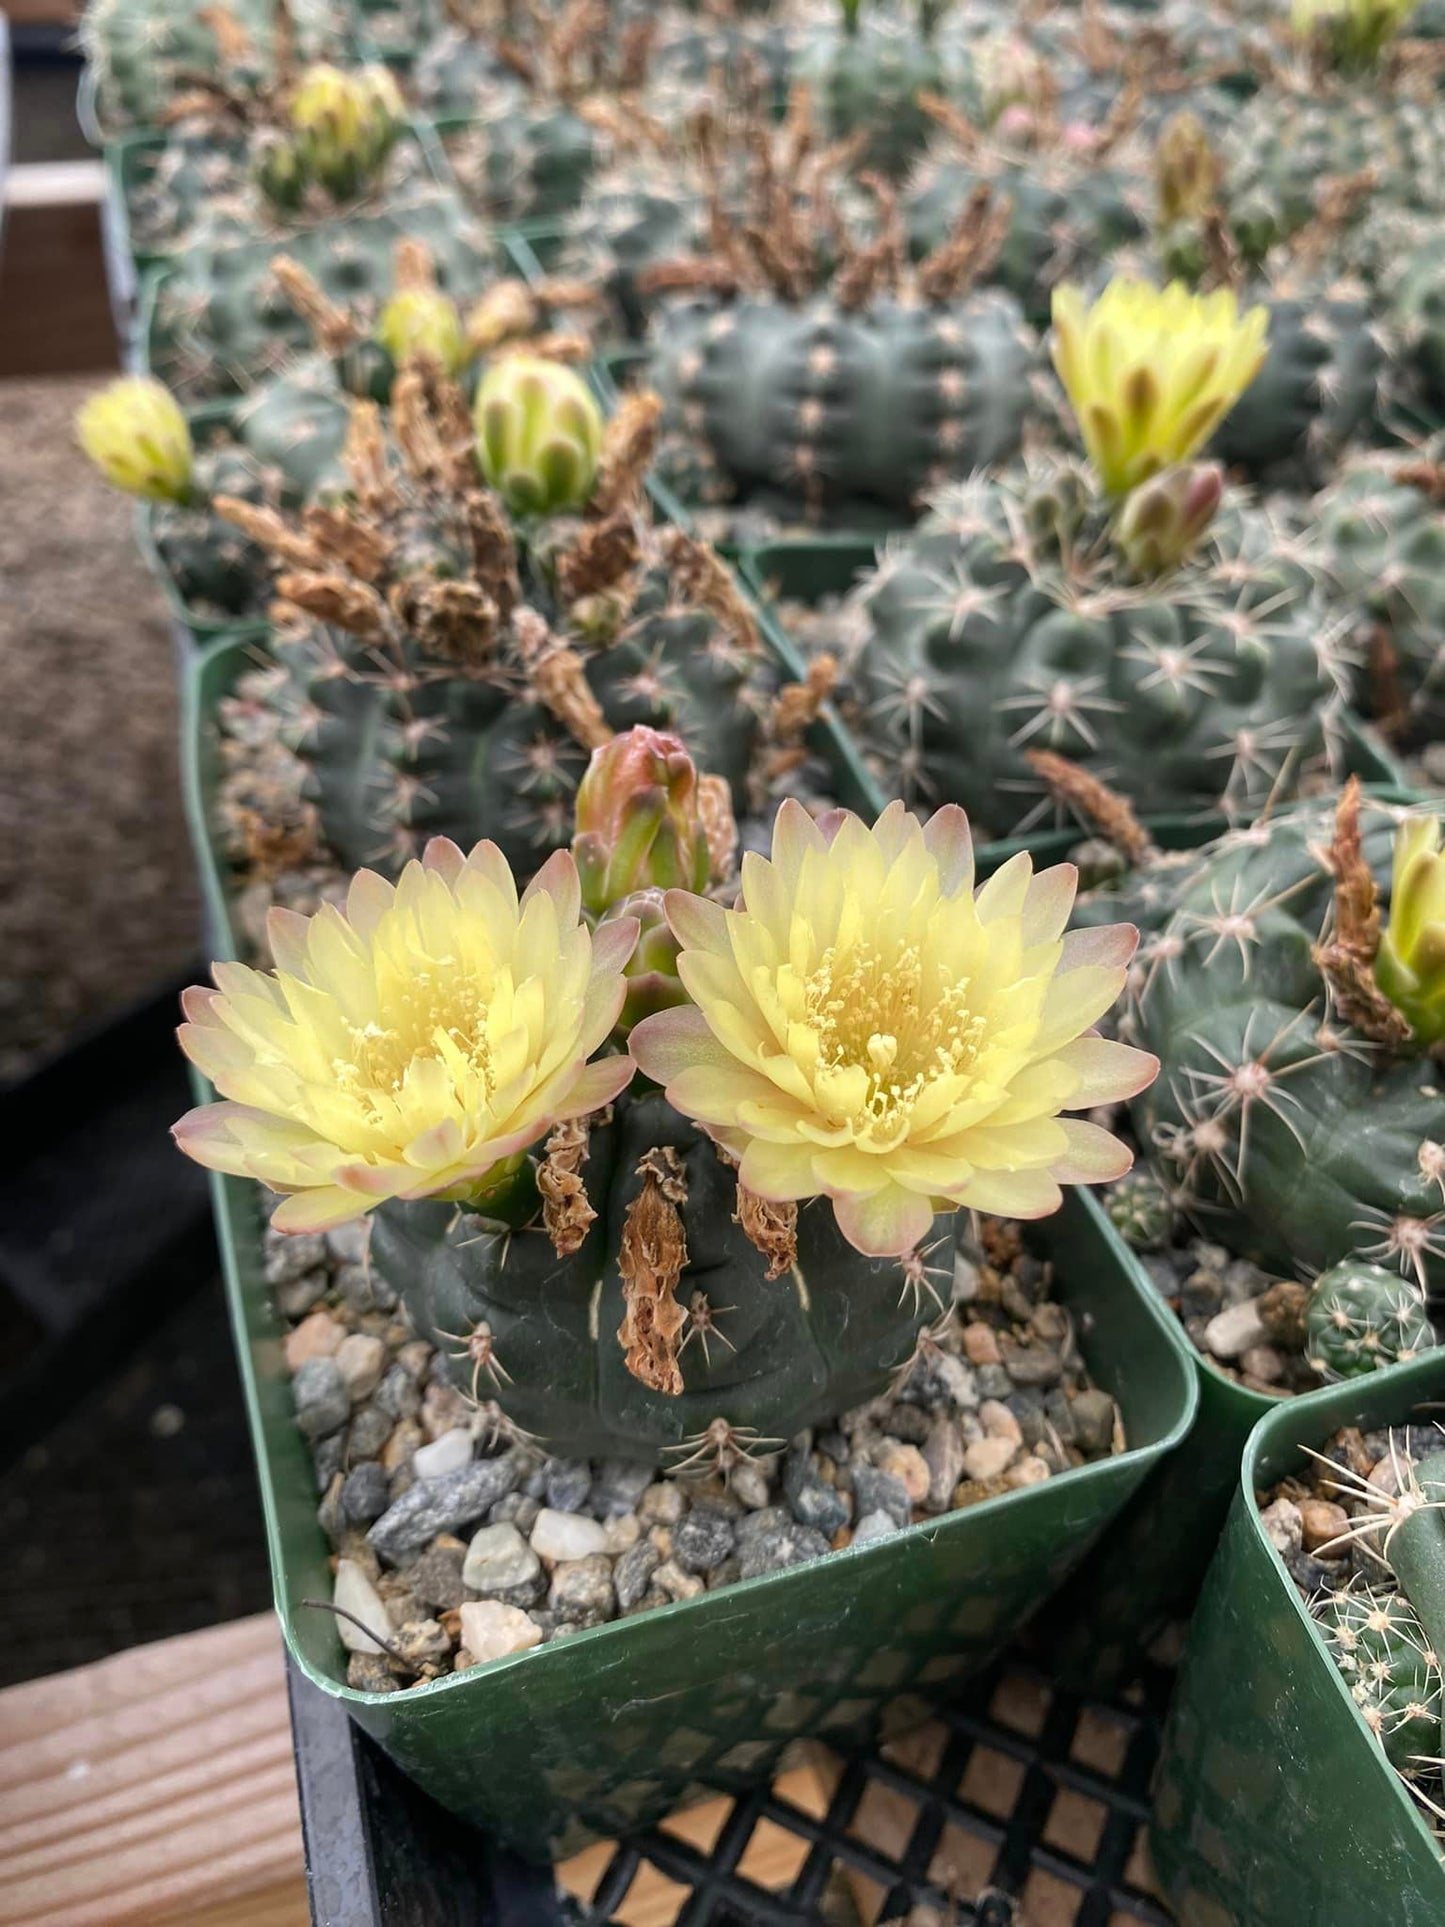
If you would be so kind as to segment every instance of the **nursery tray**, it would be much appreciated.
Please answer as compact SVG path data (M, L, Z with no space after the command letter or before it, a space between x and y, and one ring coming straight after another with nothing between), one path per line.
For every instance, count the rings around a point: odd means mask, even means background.
M1378 1427L1401 1423L1423 1404L1428 1419L1445 1410L1445 1354L1437 1350L1389 1370L1305 1394L1274 1407L1251 1432L1236 1479L1228 1524L1194 1616L1161 1758L1151 1839L1155 1863L1184 1927L1363 1927L1437 1927L1445 1917L1445 1866L1426 1822L1373 1738L1260 1520L1255 1496L1306 1465L1304 1447L1320 1448L1342 1426Z
M878 540L840 534L808 540L778 541L744 550L738 558L739 572L758 597L775 637L797 662L802 660L775 608L777 599L811 602L844 594L875 564ZM1358 774L1364 783L1397 792L1404 800L1414 800L1402 769L1372 728L1347 713L1343 720L1343 775ZM1156 841L1167 847L1189 847L1206 842L1229 826L1218 812L1203 810L1144 818ZM993 840L987 847L996 863L1025 849L1041 862L1062 860L1085 832L1068 826Z
M620 1839L556 1869L529 1866L452 1817L409 1782L368 1736L291 1664L288 1680L313 1918L328 1927L594 1927L616 1920L799 1927L828 1918L902 1922L917 1905L937 1907L950 1927L1164 1927L1172 1920L1154 1891L1141 1844L1170 1675L1156 1666L1118 1702L1090 1705L1058 1691L1037 1669L1011 1652L905 1742L844 1756L831 1753L781 1780L726 1797L718 1806Z

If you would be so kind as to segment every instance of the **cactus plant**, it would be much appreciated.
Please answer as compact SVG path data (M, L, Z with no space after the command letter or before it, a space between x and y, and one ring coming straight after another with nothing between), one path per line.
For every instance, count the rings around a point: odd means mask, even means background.
M923 98L948 95L958 92L965 79L940 43L936 30L944 0L916 0L916 12L903 4L892 10L857 0L840 0L832 30L817 33L800 63L800 74L817 103L822 131L830 141L851 141L857 149L857 165L899 180L926 145L932 126Z
M285 674L273 695L330 850L344 865L403 862L429 833L493 837L516 868L529 871L570 836L572 795L590 748L638 721L679 731L703 768L728 780L741 809L763 741L770 674L752 616L714 560L679 532L652 528L633 500L652 440L655 404L636 399L615 418L581 519L535 517L519 546L498 497L483 487L463 396L435 370L412 368L396 381L388 441L369 403L355 403L347 459L351 495L299 527L240 502L219 504L242 530L289 565L278 586L300 618L275 644Z
M1314 1282L1306 1308L1306 1348L1309 1365L1327 1381L1359 1376L1414 1356L1438 1343L1418 1286L1377 1265L1350 1258L1330 1267Z
M1376 899L1402 920L1411 1009L1434 995L1445 971L1430 946L1428 900L1433 868L1426 849L1421 870L1391 864L1396 845L1413 852L1428 830L1401 807L1362 800L1353 781L1337 806L1297 805L1250 829L1233 831L1159 882L1153 932L1145 939L1120 1031L1160 1055L1161 1079L1133 1108L1137 1138L1180 1203L1233 1251L1288 1273L1314 1274L1347 1261L1365 1261L1394 1271L1437 1301L1445 1291L1445 1150L1441 1143L1440 1073L1428 1027L1419 1035L1390 997L1400 994L1397 978L1384 964ZM1410 898L1397 904L1401 873L1410 878Z
M1110 1188L1105 1200L1106 1210L1116 1229L1133 1250L1154 1252L1168 1244L1179 1222L1179 1215L1167 1189L1154 1173L1145 1168L1138 1168Z
M1440 1663L1409 1600L1387 1588L1357 1587L1323 1596L1315 1616L1330 1653L1366 1723L1396 1770L1408 1775L1418 1773L1421 1761L1437 1751L1440 1731L1442 1680Z
M373 1211L372 1259L404 1299L415 1328L453 1355L456 1382L562 1452L730 1463L875 1395L910 1361L952 1260L959 1206L1044 1216L1059 1205L1059 1184L1119 1176L1129 1155L1099 1127L1058 1114L1137 1089L1154 1067L1144 1055L1086 1033L1120 988L1134 933L1121 929L1064 936L1074 881L1065 869L1033 878L1027 857L974 898L972 853L961 812L941 811L926 830L895 807L871 829L844 815L822 830L792 801L776 817L770 857L749 856L736 910L681 889L665 897L689 1003L652 1015L630 1033L629 1056L596 1053L617 1020L636 922L607 913L588 930L575 862L559 851L520 898L497 848L433 842L393 887L363 871L341 910L272 914L275 981L238 965L217 966L218 990L187 993L183 1045L228 1101L195 1110L175 1127L178 1143L205 1165L259 1177L283 1194L274 1222L285 1230L321 1229ZM611 864L637 821L624 794L589 812L592 880L669 874L678 846L666 838ZM593 765L601 788L631 793L651 776L652 743ZM782 1061L768 1011L780 999L794 1012ZM690 1323L723 1341L683 1353ZM627 1088L635 1063L667 1089ZM723 955L753 959L747 984Z
M81 26L81 43L96 87L98 115L106 134L161 125L173 105L201 81L222 82L238 98L272 86L298 60L314 60L339 50L343 39L342 17L324 0L289 0L280 8L268 0L228 0L224 7L205 4L205 0L89 0Z

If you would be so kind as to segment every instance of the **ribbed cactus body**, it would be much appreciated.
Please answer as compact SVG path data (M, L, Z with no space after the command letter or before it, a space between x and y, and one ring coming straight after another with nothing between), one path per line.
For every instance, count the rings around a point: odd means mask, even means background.
M529 874L571 838L573 798L588 752L540 702L528 698L524 668L505 639L493 664L475 672L439 661L409 634L385 652L332 628L312 624L299 640L278 642L276 652L289 674L278 696L328 845L344 867L394 870L432 834L447 835L466 848L483 837L496 841L519 876ZM701 769L730 779L740 810L758 731L759 664L722 643L716 619L678 594L667 566L655 558L631 579L612 639L590 646L578 635L569 638L585 664L587 681L608 723L617 731L643 722L680 733ZM420 582L466 574L462 543L429 523L413 532L412 572ZM528 605L566 624L552 585L534 563L523 580Z
M1328 1596L1316 1615L1320 1630L1359 1710L1392 1764L1408 1776L1420 1771L1421 1760L1439 1756L1442 1689L1441 1666L1417 1615L1405 1596L1386 1590L1360 1589Z
M1350 1258L1332 1266L1315 1281L1306 1310L1306 1350L1310 1365L1329 1382L1364 1375L1434 1347L1437 1341L1418 1286L1377 1265Z
M1137 175L1092 160L1085 153L1011 157L1002 155L924 161L914 172L903 204L910 249L918 259L943 242L970 195L983 183L1010 204L1004 242L987 278L1013 295L1033 323L1046 326L1053 287L1073 275L1090 273L1102 258L1142 237L1148 213L1148 192Z
M840 21L816 34L800 61L800 76L807 82L823 130L831 141L860 137L863 144L856 165L900 179L926 146L934 125L919 100L923 93L946 95L959 90L959 75L951 72L933 38L911 19L866 13L851 32Z
M845 1242L825 1205L799 1210L796 1266L770 1281L765 1260L736 1222L736 1178L700 1131L654 1094L622 1097L610 1123L593 1128L581 1171L596 1219L579 1251L562 1259L539 1228L513 1232L442 1203L388 1203L375 1214L371 1259L403 1298L416 1328L453 1357L452 1375L464 1389L495 1400L515 1422L561 1454L649 1459L699 1436L718 1418L775 1443L875 1396L913 1353L918 1330L938 1310L928 1293L909 1290L898 1260L868 1260ZM675 1396L652 1390L627 1369L617 1335L626 1310L617 1256L625 1213L644 1187L638 1163L654 1149L674 1150L680 1162L687 1200L679 1206L689 1256L675 1299L692 1321L679 1357L684 1389ZM947 1284L952 1264L953 1220L946 1215L936 1222L930 1262ZM476 1372L465 1341L480 1325L489 1328L497 1370Z
M270 272L277 247L273 239L240 238L231 228L192 243L159 284L149 345L152 370L188 403L244 392L310 346L309 328ZM372 213L307 229L288 240L285 252L312 276L324 295L364 324L376 315L394 289L394 253L399 240L408 239L426 246L441 290L456 297L479 293L496 275L495 254L487 235L466 213L450 189L418 187Z
M1054 475L976 480L947 489L915 533L889 550L862 593L869 633L847 672L859 728L894 790L911 801L960 803L994 834L1012 834L1038 822L1047 810L1047 788L1024 759L1028 749L1054 750L1094 771L1146 813L1256 807L1280 784L1287 788L1322 747L1325 714L1336 700L1335 667L1325 642L1328 625L1307 559L1265 513L1227 503L1192 559L1155 583L1132 583L1121 576L1094 509L1074 528L1067 564L1046 531L1056 517L1078 513L1080 478L1065 469Z
M1388 277L1389 321L1404 356L1419 384L1423 400L1433 409L1445 408L1445 236L1436 231L1414 246L1393 264Z
M1362 293L1343 288L1261 295L1269 313L1268 349L1262 369L1215 435L1211 452L1257 479L1287 467L1308 475L1326 468L1344 445L1353 438L1369 439L1377 424L1380 384L1385 358L1372 317L1372 306Z
M552 219L576 207L604 149L601 138L588 123L564 103L489 102L463 127L447 130L446 150L463 197L476 213L495 222Z
M1362 665L1357 678L1356 703L1366 714L1376 714L1405 740L1426 742L1445 733L1445 519L1427 492L1394 480L1383 467L1362 466L1316 498L1312 509L1329 573L1342 600L1355 612L1361 628Z
M1035 346L1013 302L990 291L938 306L910 305L888 297L851 312L826 295L796 306L765 298L743 299L724 307L702 300L668 309L655 323L649 377L668 406L668 425L704 441L717 467L741 490L771 486L823 500L853 494L907 511L923 488L1007 459L1019 446L1031 401Z
M1334 877L1328 861L1335 823L1332 804L1295 806L1254 827L1229 833L1197 859L1161 875L1155 926L1142 943L1120 1033L1161 1058L1160 1077L1132 1106L1138 1140L1177 1196L1229 1249L1288 1275L1311 1276L1347 1258L1376 1263L1440 1297L1445 1294L1445 1175L1439 1066L1418 1050L1393 1052L1364 1040L1339 1014L1316 956L1333 918ZM1403 810L1366 801L1360 816L1363 855L1387 905L1395 831Z
M249 52L240 61L222 50L206 0L89 0L81 32L86 57L97 84L99 117L108 132L159 125L171 100L194 86L197 74L220 79L240 94L275 81L276 13L269 0L229 0L225 12L246 37ZM323 0L290 0L287 13L297 59L308 60L338 51L344 38L340 14Z

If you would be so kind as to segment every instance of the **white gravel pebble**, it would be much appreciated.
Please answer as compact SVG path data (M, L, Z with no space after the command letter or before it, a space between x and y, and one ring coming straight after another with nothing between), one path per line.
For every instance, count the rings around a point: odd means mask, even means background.
M461 1641L476 1663L481 1664L540 1645L542 1636L541 1630L525 1611L490 1600L464 1602L460 1609Z
M439 1477L460 1469L471 1461L473 1454L473 1442L469 1431L465 1429L452 1429L443 1433L433 1441L416 1449L412 1461L417 1477L423 1479Z
M385 1607L362 1567L356 1561L341 1559L338 1564L333 1593L333 1603L368 1624L386 1631L390 1624ZM350 1651L374 1655L384 1652L383 1647L349 1620L338 1616L336 1622L341 1643Z
M605 1527L589 1517L543 1508L539 1514L530 1536L532 1549L542 1558L551 1561L572 1561L610 1550L609 1535Z

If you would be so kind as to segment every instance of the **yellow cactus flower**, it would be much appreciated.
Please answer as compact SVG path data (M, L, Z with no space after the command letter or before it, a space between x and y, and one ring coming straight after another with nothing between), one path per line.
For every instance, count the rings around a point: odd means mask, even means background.
M351 198L365 189L385 159L404 121L405 107L395 81L383 67L369 67L349 72L326 63L315 63L301 77L289 103L289 120L299 139L299 156L310 173L338 200Z
M149 500L184 503L190 499L193 469L193 444L184 413L167 389L152 377L121 377L90 397L79 409L74 422L81 447L109 484L122 491Z
M1414 815L1399 825L1393 852L1391 898L1388 921L1381 935L1375 968L1380 988L1406 1019L1419 1042L1430 1048L1445 1041L1445 826L1431 815Z
M624 999L623 971L637 938L637 923L621 917L590 933L581 919L579 881L570 853L554 854L519 899L510 869L494 843L479 842L466 857L450 840L436 838L393 886L369 870L354 876L343 913L329 904L311 918L276 908L268 923L275 975L230 962L214 966L215 991L193 987L183 998L182 1048L227 1101L194 1109L173 1128L180 1149L211 1169L255 1178L286 1195L272 1220L283 1231L314 1231L350 1221L388 1198L473 1197L558 1121L584 1114L613 1100L631 1079L632 1061L617 1054L588 1061L611 1033Z
M1232 290L1197 296L1177 281L1160 290L1144 282L1115 278L1090 307L1077 287L1062 285L1054 290L1052 356L1099 479L1107 493L1120 496L1163 470L1185 462L1199 450L1254 379L1266 354L1267 310L1257 306L1241 315Z
M681 950L677 969L693 1005L649 1016L631 1032L630 1051L645 1074L665 1086L668 1099L740 1160L740 1182L763 1198L779 1202L829 1196L842 1233L859 1251L883 1257L915 1248L938 1211L967 1206L1018 1217L1045 1216L1061 1203L1060 1182L1108 1182L1129 1168L1130 1152L1097 1124L1057 1114L1133 1095L1157 1072L1153 1056L1087 1033L1120 993L1138 933L1127 925L1065 933L1078 877L1070 864L1034 876L1028 855L1015 856L976 892L968 820L956 805L938 810L925 826L895 802L872 828L842 811L819 826L791 799L775 820L771 859L745 854L737 909L673 890L664 901Z

